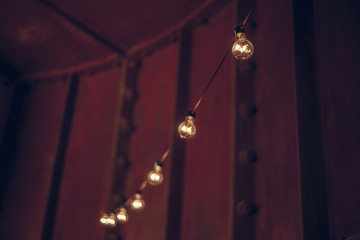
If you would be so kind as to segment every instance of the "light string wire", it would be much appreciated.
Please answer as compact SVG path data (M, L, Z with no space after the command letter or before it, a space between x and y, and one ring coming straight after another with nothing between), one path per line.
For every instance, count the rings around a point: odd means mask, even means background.
M199 98L194 107L192 111L195 112L198 108L203 98L219 71L232 47L234 40L232 40L231 43L223 57L214 73L208 82ZM174 137L170 145L164 153L158 162L162 165L169 155L177 137L174 136ZM132 199L132 197L130 197L123 203L117 208L114 209L113 212L117 212L118 211L122 208L128 208L131 203ZM142 193L147 186L149 182L148 178L146 178L140 185L138 188L136 192ZM241 26L242 27L244 27L249 17L253 11L258 1L256 0L256 1L253 6L248 13Z
M215 77L220 69L226 58L230 50L233 43L233 41L232 40L230 46L227 50L225 54L219 64L216 70L208 82L198 100L195 106L192 111L196 111L199 106L201 102L203 97L212 83ZM162 164L163 164L166 159L171 151L172 148L175 142L176 137L174 137L171 144L163 154L161 158L158 162ZM129 198L122 204L117 208L113 210L116 212L118 211L122 208L127 208L130 204L133 198ZM149 182L147 178L140 184L136 192L143 192L146 187L147 187L148 183Z
M233 43L233 41L231 41L231 43L219 64L216 70L208 82L198 100L193 110L195 112L199 106L201 102L203 97L212 83L215 77L219 71L227 56L230 50ZM166 159L170 153L173 146L175 142L176 137L175 136L172 142L168 148L163 154L161 158L158 162L162 164L163 164ZM137 192L143 192L144 190L147 186L149 182L147 178L140 184L140 185L137 190ZM123 207L127 208L130 205L132 198L129 198L119 207L114 210L114 211L118 211Z
M256 0L252 7L249 11L241 26L245 26L246 23L249 17L253 11L256 6L258 2L258 0Z
M228 49L222 59L216 70L212 76L208 83L204 89L201 95L192 111L195 112L199 106L201 102L203 97L212 83L214 79L222 65L228 54L231 48L231 46L233 43L233 41L231 41L230 47Z
M196 110L199 106L203 97L212 83L215 77L219 71L227 56L231 48L231 46L233 43L233 41L232 40L230 46L227 50L225 54L219 64L216 70L207 84L204 89L202 93L193 110L195 112ZM175 137L170 146L163 154L161 158L158 162L162 164L166 159L171 151L172 148L175 142ZM148 179L146 178L141 184L138 189L137 191L142 193L148 184ZM125 204L123 205L127 207L130 204L131 198L124 203Z

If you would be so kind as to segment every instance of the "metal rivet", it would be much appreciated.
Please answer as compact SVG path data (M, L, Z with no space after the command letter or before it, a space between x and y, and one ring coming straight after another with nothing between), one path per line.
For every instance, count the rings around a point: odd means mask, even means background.
M127 88L124 91L124 97L126 100L130 100L137 99L138 97L138 95L134 90Z
M241 163L252 163L256 161L257 160L257 156L255 152L253 151L241 150L238 155L238 161Z
M246 119L248 117L256 114L257 112L257 108L255 106L246 104L242 103L244 104L240 104L239 107L238 111L240 116L242 119Z
M119 123L119 127L120 131L125 132L131 132L135 131L136 127L132 124L126 119L122 117L121 119L120 117Z
M130 165L130 163L129 159L122 156L120 156L116 158L116 166L120 169L126 167Z
M241 200L236 206L236 211L238 215L243 217L247 217L251 216L255 214L257 210L256 206L254 204L244 200Z

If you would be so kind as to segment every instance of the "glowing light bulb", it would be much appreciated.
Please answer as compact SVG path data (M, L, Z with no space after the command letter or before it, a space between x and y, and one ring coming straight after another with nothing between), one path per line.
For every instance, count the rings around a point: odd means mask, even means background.
M107 213L104 213L100 219L100 222L105 225L106 225L107 221L107 220L109 216Z
M145 207L145 203L143 199L142 198L142 193L140 192L136 192L130 206L131 206L131 208L135 211L140 211Z
M150 172L149 172L148 176L148 180L150 185L154 185L155 186L161 184L163 180L163 175L161 171L162 171L162 164L159 162L155 162L154 167L154 169Z
M178 132L181 138L187 139L192 137L194 136L196 132L196 128L194 124L196 114L192 111L190 111L185 118L185 121L180 124L178 128Z
M102 217L100 218L100 222L105 225L109 227L114 227L116 224L116 217L114 213L109 213L111 214L104 213Z
M247 40L245 32L243 25L242 27L236 27L234 30L235 40L232 48L232 52L235 58L239 60L247 60L251 58L254 52L254 48L252 43L248 40Z
M117 213L117 215L116 216L119 222L120 223L124 223L128 222L128 216L127 212L125 208L121 207Z

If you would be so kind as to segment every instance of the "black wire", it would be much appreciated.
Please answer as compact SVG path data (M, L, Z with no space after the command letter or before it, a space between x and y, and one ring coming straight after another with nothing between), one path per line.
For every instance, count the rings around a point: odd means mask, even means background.
M193 110L193 112L195 112L199 105L203 97L213 81L218 72L227 56L231 48L232 42L230 46L228 49L222 59L216 70L209 81L202 93Z

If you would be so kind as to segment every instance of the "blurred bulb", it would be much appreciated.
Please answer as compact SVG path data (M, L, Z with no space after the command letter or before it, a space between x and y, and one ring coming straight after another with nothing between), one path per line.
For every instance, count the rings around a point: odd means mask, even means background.
M107 220L109 216L107 213L104 213L100 219L100 222L105 225L106 225L107 221Z
M190 111L185 118L185 121L180 124L178 128L178 132L181 138L187 139L192 137L194 136L196 132L196 128L194 124L196 112Z
M245 32L243 27L238 27L234 29L235 39L232 49L232 52L235 58L239 60L247 60L251 58L254 52L254 48L252 43L248 40L247 40Z
M163 180L163 174L161 173L162 169L162 164L158 162L157 161L154 165L154 169L150 172L149 172L148 176L148 180L150 185L154 185L155 186L161 184Z
M109 213L111 214L104 213L102 217L100 218L100 222L105 225L109 227L114 227L116 224L116 217L114 213Z
M110 213L109 216L109 218L107 220L108 226L113 227L116 225L116 217L114 213Z
M145 207L145 203L143 199L142 198L142 194L138 192L136 193L135 194L130 206L131 206L131 208L135 211L140 211Z
M120 223L126 223L128 220L128 216L127 212L125 208L121 207L119 211L117 213L117 218Z

